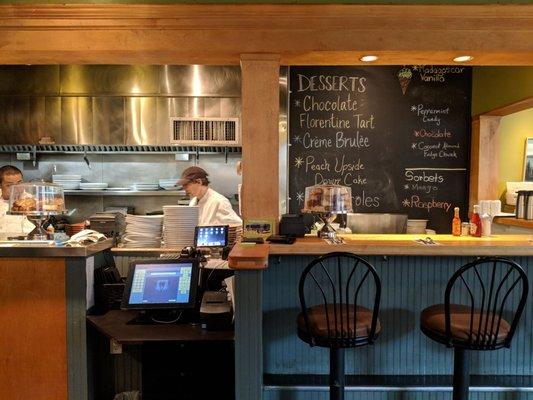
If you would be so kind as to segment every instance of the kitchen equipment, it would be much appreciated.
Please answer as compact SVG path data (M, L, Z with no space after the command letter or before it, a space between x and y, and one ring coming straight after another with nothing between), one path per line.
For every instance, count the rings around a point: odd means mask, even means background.
M306 233L309 233L312 225L314 221L311 214L284 214L281 218L279 226L279 231L280 235L284 236L295 237L304 237Z
M516 206L516 218L519 219L525 219L526 215L526 211L528 206L528 202L530 191L523 190L519 190L517 193Z
M533 191L527 191L526 197L525 215L525 219L528 220L533 220Z
M345 214L352 211L352 205L351 188L338 185L316 185L305 188L305 196L303 212L316 214L324 223L323 227L317 233L320 238L331 238L336 236L336 232L331 225L338 214Z
M90 229L94 230L107 236L108 237L120 236L124 232L125 228L125 218L123 214L119 212L101 212L92 215L89 219L90 223Z
M518 191L524 191L533 190L533 182L506 182L506 204L511 205L517 205L517 195Z
M385 213L347 213L347 227L351 229L352 233L363 233L380 234L405 233L406 229L407 218L408 218L407 214Z

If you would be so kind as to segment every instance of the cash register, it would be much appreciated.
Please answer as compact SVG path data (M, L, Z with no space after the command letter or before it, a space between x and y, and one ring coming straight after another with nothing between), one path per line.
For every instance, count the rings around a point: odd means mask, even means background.
M126 309L141 310L140 315L129 323L133 324L172 323L185 321L187 313L194 312L197 302L198 277L199 273L198 260L194 259L178 259L172 260L154 259L152 260L135 260L131 263L122 301L121 308Z
M165 254L160 258L152 260L135 260L131 262L121 307L123 309L136 309L141 311L140 315L129 323L133 324L201 322L203 327L209 330L224 330L231 329L233 316L232 303L228 298L228 292L233 300L233 282L231 277L234 273L227 267L228 239L229 226L198 226L195 230L195 246L183 249L181 254ZM228 291L224 290L221 284L223 280L227 280L226 286Z

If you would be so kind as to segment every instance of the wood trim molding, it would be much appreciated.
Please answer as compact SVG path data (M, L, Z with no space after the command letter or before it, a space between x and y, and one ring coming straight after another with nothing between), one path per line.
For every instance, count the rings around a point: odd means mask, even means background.
M467 52L475 58L469 65L533 65L533 5L274 5L196 4L156 5L81 4L77 5L0 5L0 58L4 64L35 63L102 63L239 64L242 53L280 54L281 65L302 64L360 64L359 56L370 51L381 57L375 64L450 64L453 56Z
M530 108L533 108L533 97L529 97L520 101L500 107L492 110L481 115L485 116L504 116L518 112L523 111Z

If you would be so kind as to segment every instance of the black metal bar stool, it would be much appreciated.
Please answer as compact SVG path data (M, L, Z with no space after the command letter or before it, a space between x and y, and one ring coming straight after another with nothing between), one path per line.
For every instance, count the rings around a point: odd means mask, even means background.
M302 273L299 283L299 296L302 310L297 319L298 337L311 346L326 347L330 349L330 371L329 376L330 400L343 400L345 383L344 349L373 344L382 328L378 318L381 290L380 279L373 266L363 259L351 253L335 252L317 258L310 263ZM369 309L359 305L358 298L365 296L373 308ZM317 305L308 306L310 302Z
M431 339L454 349L453 400L467 400L469 393L469 367L471 350L486 351L509 347L527 299L529 285L527 277L520 265L508 259L494 257L492 258L482 258L463 266L450 278L445 291L444 304L432 305L422 311L420 321L422 332ZM459 304L452 304L450 298L459 298Z

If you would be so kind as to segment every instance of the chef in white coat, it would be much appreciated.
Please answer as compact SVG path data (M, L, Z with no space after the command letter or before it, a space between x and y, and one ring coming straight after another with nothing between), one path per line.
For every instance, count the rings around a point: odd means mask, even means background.
M10 165L6 165L0 168L0 183L1 189L0 212L1 216L5 215L9 209L9 199L11 186L22 182L23 178L22 172L16 167Z
M238 226L242 225L242 220L233 209L230 202L227 198L209 187L208 173L200 167L193 166L184 170L177 184L183 187L184 190L191 199L190 205L198 204L199 210L199 226L214 225L221 225Z
M1 190L0 201L0 236L4 239L9 236L23 235L32 231L35 226L24 216L6 215L9 210L9 199L11 191L11 186L23 182L23 177L22 172L16 167L10 165L6 165L0 168L0 186Z

